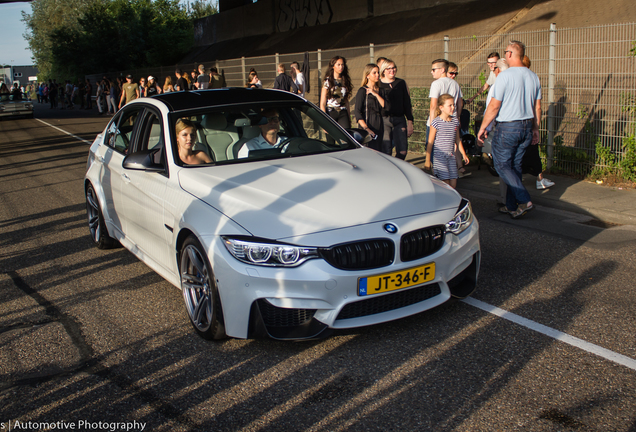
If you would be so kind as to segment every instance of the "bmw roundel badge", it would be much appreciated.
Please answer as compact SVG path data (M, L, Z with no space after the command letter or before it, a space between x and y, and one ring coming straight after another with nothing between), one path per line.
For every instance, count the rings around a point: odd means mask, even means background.
M391 223L385 223L383 227L386 232L390 234L393 234L397 232L398 230L397 226Z

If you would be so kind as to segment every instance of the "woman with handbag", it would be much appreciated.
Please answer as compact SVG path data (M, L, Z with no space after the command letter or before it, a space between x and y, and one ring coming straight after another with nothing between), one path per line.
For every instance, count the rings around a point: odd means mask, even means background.
M385 94L384 90L380 89L378 84L379 80L379 69L377 65L373 64L367 64L364 69L361 86L356 95L354 113L359 126L366 131L372 139L367 146L380 152L383 136L383 129L382 108L387 109Z

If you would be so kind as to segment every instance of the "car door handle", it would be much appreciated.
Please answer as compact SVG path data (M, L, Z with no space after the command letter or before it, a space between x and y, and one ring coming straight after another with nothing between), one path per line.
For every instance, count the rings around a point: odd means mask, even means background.
M104 158L102 155L97 155L96 157L97 161L103 164L105 159Z
M126 173L122 173L122 177L126 182L130 182L131 180L127 174Z

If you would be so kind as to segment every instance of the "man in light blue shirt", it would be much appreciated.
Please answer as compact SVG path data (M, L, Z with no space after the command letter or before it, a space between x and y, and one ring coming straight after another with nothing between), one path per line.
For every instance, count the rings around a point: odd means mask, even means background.
M489 133L494 134L492 138L492 151L494 165L501 179L507 185L506 208L511 217L518 218L534 208L529 194L522 183L522 159L528 146L538 144L541 113L541 86L537 75L523 65L522 60L525 54L525 45L517 41L511 41L503 55L510 68L498 74L491 99L478 134L478 140L483 143ZM494 131L488 133L487 128L495 120Z
M270 149L276 146L282 142L282 140L278 133L280 129L280 124L279 113L274 109L270 109L263 111L262 116L265 123L260 125L261 133L256 137L246 142L239 151L238 156L240 158L248 157L251 150L266 149Z

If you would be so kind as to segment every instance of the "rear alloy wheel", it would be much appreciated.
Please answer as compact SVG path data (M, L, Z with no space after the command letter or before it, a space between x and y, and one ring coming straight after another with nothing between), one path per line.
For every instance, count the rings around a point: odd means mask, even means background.
M86 189L86 204L89 230L94 244L98 249L109 249L114 247L117 243L115 239L109 236L104 220L98 199L92 184L89 183Z
M181 286L186 308L192 325L200 336L209 340L218 340L226 337L221 303L213 273L203 248L198 240L193 235L186 239L181 250L179 267L181 280Z

